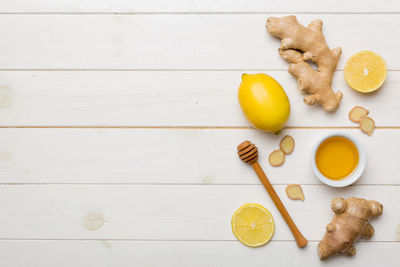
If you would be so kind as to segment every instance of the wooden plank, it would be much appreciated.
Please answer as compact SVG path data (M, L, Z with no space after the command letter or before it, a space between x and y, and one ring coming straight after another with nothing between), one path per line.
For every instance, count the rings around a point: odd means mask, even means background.
M13 239L119 239L150 240L235 240L230 225L230 220L234 211L246 202L260 203L271 211L276 225L273 240L280 241L294 240L290 232L262 186L256 185L241 186L225 185L214 186L178 185L39 185L17 186L13 185L1 185L0 190L0 238ZM306 198L305 202L289 200L284 194L285 186L280 185L275 188L300 229L309 240L317 241L321 239L325 231L325 227L332 217L330 202L335 196L349 197L353 196L378 200L384 205L384 215L372 222L376 231L372 241L394 241L396 229L400 212L397 207L400 200L397 186L352 186L340 190L320 185L307 185L302 187ZM87 230L97 225L99 230ZM88 222L88 216L93 219Z
M66 71L59 72L23 71L2 71L0 75L0 86L9 89L0 89L0 125L5 126L149 126L250 126L243 116L237 101L237 89L240 83L242 71L194 71L151 71L130 71L112 72L96 71L92 72ZM354 105L362 105L369 109L378 126L400 126L400 107L397 102L400 97L400 91L395 88L400 88L400 72L389 72L388 79L383 88L373 95L363 95L356 92L347 85L340 71L334 77L334 89L343 91L344 95L340 108L333 114L323 111L321 107L308 107L303 102L303 96L297 88L297 82L285 71L268 71L267 73L277 79L285 89L291 102L291 116L287 126L358 126L348 120L348 113Z
M319 12L349 12L353 13L372 12L400 12L400 8L398 2L393 0L381 2L373 0L356 1L334 0L327 0L323 1L313 0L293 1L287 0L279 1L269 0L237 1L221 0L217 1L205 0L201 1L165 0L146 1L132 0L106 1L108 0L88 0L74 1L62 0L56 1L46 0L42 1L26 0L3 0L0 4L0 8L1 12L92 12L134 12L147 13L158 12L162 13L169 12L177 12L181 13L190 12L254 12L258 13L263 12Z
M116 267L137 266L194 266L263 266L267 264L271 266L295 266L299 264L310 266L320 266L324 264L318 260L316 250L317 242L310 243L307 248L301 250L296 248L294 242L271 242L267 246L257 249L248 248L238 242L230 242L226 241L218 242L206 241L202 242L190 241L171 242L155 241L0 241L0 251L1 261L5 266L12 267L20 266L65 267L73 266L78 267L96 266L101 267L112 266ZM331 258L327 263L354 267L379 266L384 258L386 266L398 266L400 262L399 257L394 257L400 248L400 243L364 242L357 242L357 253L352 259L344 256Z
M226 15L161 15L64 15L60 16L50 15L0 15L0 25L12 25L12 27L1 27L0 32L2 48L0 52L0 69L164 69L168 70L175 69L207 70L222 69L236 70L251 69L287 70L288 64L281 59L276 50L279 46L279 41L268 34L265 28L266 14L247 15L243 14ZM398 25L400 21L400 14L389 14L384 16L375 14L353 15L311 14L313 15L297 15L301 23L307 23L316 18L324 20L324 31L328 44L333 47L342 46L344 51L338 67L342 69L347 58L362 49L368 49L380 53L387 61L389 70L400 70L400 54L398 50L400 40L390 27L382 27L382 25Z
M259 148L260 164L264 167L272 182L276 184L298 183L305 184L319 184L310 167L309 154L314 143L327 134L336 130L322 129L293 129L285 131L281 136L263 133L255 130L143 129L0 129L0 183L125 183L202 184L260 184L258 179L249 167L240 162L236 153L236 145L247 139L255 143ZM358 184L400 184L400 167L396 156L399 145L399 130L376 130L373 137L369 137L357 130L337 130L352 135L363 143L367 152L367 167ZM291 134L296 142L295 151L286 158L285 165L278 168L269 166L266 159L269 153L278 148L280 139L283 134Z

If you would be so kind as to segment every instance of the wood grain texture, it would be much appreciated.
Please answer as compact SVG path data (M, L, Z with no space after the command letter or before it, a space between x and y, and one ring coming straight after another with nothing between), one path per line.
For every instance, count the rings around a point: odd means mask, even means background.
M374 0L355 1L335 0L326 0L322 1L314 0L292 1L288 0L242 0L238 1L224 0L212 1L214 0L197 0L193 1L177 0L154 0L150 1L132 0L120 0L116 1L100 0L82 0L78 1L60 0L43 0L39 1L31 0L4 0L0 2L0 8L1 12L83 12L87 13L98 12L136 12L147 13L158 12L162 13L167 12L228 12L318 12L349 12L353 13L372 12L400 12L398 2L394 0L388 0L378 3Z
M296 266L300 263L305 266L341 265L346 266L400 266L399 243L395 241L395 230L400 218L399 203L400 168L397 155L400 142L399 96L400 76L400 39L393 31L400 22L400 6L398 1L292 0L185 1L181 0L76 0L2 0L0 5L0 107L0 266L14 267L21 266L85 266ZM266 17L295 14L304 25L317 18L324 20L324 33L330 47L342 46L343 52L332 87L345 93L340 109L334 114L327 114L319 108L305 106L294 79L287 73L288 65L278 54L279 41L265 32ZM294 137L297 146L281 168L271 168L267 162L267 155L279 145L280 137L250 129L239 108L236 94L242 72L264 72L273 76L283 85L290 99L292 111L288 127L312 127L308 129L285 129L284 133ZM357 242L355 258L337 257L321 264L317 256L316 247L333 215L329 208L331 199L336 196L374 199L384 204L383 216L371 222L377 232L371 240ZM332 131L346 132L360 139L367 151L367 169L357 184L343 189L334 189L320 184L311 171L308 156L314 141ZM231 233L230 222L233 211L246 202L260 203L270 210L275 219L276 231L270 244L258 249L245 248ZM344 82L342 70L348 56L365 49L376 51L386 59L390 72L383 88L373 95L361 95L350 89ZM247 138L259 147L260 162L298 227L311 242L304 250L298 249L287 227L251 168L239 161L235 147ZM317 127L355 127L346 117L353 105L361 105L369 109L378 127L371 139L356 129L321 129ZM306 202L290 201L285 194L286 184L302 183Z
M158 240L236 240L230 226L230 219L235 210L245 203L259 203L271 211L277 228L271 240L282 241L293 240L291 233L263 187L259 185L238 186L228 185L207 186L191 185L29 185L22 186L13 185L1 185L0 190L0 238L13 239L91 239ZM330 209L330 201L338 195L346 198L353 196L377 200L384 205L384 214L372 222L376 232L371 241L394 241L396 228L400 212L397 207L400 200L397 186L352 186L339 190L321 185L304 185L305 202L300 202L287 199L284 192L285 186L274 186L284 202L286 207L304 235L311 241L319 241L323 236L326 224L330 222L333 213ZM86 217L92 213L101 214L104 218L104 225L96 231L86 230ZM298 247L293 243L294 249Z
M6 266L17 266L68 267L72 266L79 267L95 266L99 267L158 266L174 267L179 266L195 267L200 266L235 266L239 267L248 266L258 266L263 267L267 264L271 266L296 266L300 263L309 266L338 265L348 267L380 266L384 257L386 266L398 266L400 262L399 257L394 257L400 248L400 243L362 242L357 242L357 255L351 259L344 257L333 257L326 263L320 263L317 254L317 242L312 242L306 249L300 250L296 248L293 242L276 242L272 241L265 246L258 249L247 248L238 241L221 241L217 242L207 241L106 241L29 241L0 241L0 252L1 262Z
M250 167L240 161L236 153L236 145L247 139L259 146L259 161L273 184L291 183L310 184L320 184L310 168L309 155L313 144L325 135L333 131L329 129L291 129L282 133L292 135L296 143L294 152L287 156L285 164L280 167L271 167L267 162L267 154L278 148L281 137L253 130L145 129L0 129L0 183L119 183L206 184L261 184ZM397 158L387 155L396 155L399 145L399 130L376 130L372 138L365 135L358 129L352 130L338 130L352 135L360 140L367 152L367 167L358 184L400 184L400 168Z
M269 70L288 70L288 64L282 60L277 52L279 41L268 34L265 27L267 15L248 15L244 14L228 15L157 15L60 15L0 15L0 25L12 25L12 27L0 27L1 44L0 55L0 69L139 69L150 70L154 69L219 70L223 69L234 70L256 69ZM398 25L400 21L400 14L368 14L362 15L298 14L299 21L306 24L317 18L324 21L324 34L330 47L343 46L343 54L337 68L343 68L346 59L358 51L368 49L377 52L387 60L389 70L400 70L400 55L397 51L400 44L400 40L393 32L393 28L381 25Z
M242 114L237 98L237 92L243 71L131 71L60 71L0 71L0 86L9 89L0 89L0 126L236 126L250 126ZM291 114L287 126L323 126L327 127L336 126L357 127L348 118L348 112L356 105L361 105L369 109L377 126L400 126L398 98L400 98L400 72L390 71L384 87L372 95L361 94L351 89L344 80L342 72L337 72L334 77L334 89L343 91L344 95L340 108L333 114L323 111L320 106L310 107L303 103L303 95L298 91L296 80L286 71L267 71L266 73L278 80L286 90L291 103Z

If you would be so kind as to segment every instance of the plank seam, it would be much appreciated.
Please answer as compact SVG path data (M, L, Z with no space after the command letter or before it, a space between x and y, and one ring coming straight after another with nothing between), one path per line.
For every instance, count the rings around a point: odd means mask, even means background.
M197 239L177 239L173 240L165 239L103 239L105 238L99 239L78 239L70 238L72 239L62 238L58 238L60 239L54 238L0 238L0 241L84 241L88 242L93 241L103 241L128 242L132 241L137 242L239 242L241 241L228 239L224 240L209 240L203 239L205 240ZM356 242L369 243L399 243L398 241L382 240L383 241L371 240L361 240L361 239ZM295 243L295 240L271 240L270 243ZM320 240L307 240L312 243L316 243L320 242Z
M396 15L400 14L400 11L380 11L376 12L360 11L346 12L340 11L334 12L336 11L331 12L323 11L325 12L311 11L304 12L300 11L288 12L282 10L282 12L278 11L258 12L211 12L195 12L197 11L189 12L125 12L117 12L119 11L111 12L11 12L0 12L0 15L121 15L125 16L144 15L261 15L278 14L287 15L291 14L300 15Z
M28 126L20 126L0 126L0 129L155 129L166 130L170 129L183 130L238 130L258 130L253 127L249 126L124 126L120 125L108 126L62 126L64 125L56 126L40 126L36 125ZM296 129L306 129L304 130L313 129L359 129L359 127L353 126L290 126L283 128L283 130ZM400 129L400 126L376 126L374 130L396 130Z
M279 72L287 72L289 69L256 69L252 68L224 69L220 68L216 69L197 69L193 68L185 69L172 69L140 68L118 68L114 69L100 68L0 68L0 72L12 72L10 71L19 72L266 72L270 71ZM388 72L399 72L400 69L388 69ZM343 69L336 69L335 71L339 72L343 72Z
M126 186L191 186L195 187L200 186L214 186L218 187L223 186L249 186L247 187L260 186L262 183L253 183L255 184L247 183L239 183L235 184L231 183L212 183L208 184L202 183L139 183L123 183L125 182L117 183L105 183L107 182L99 183L100 182L94 183L39 183L41 182L35 183L12 183L0 182L0 186L6 187L9 186L15 187L18 186L60 186L68 185L73 186ZM355 187L395 187L400 186L400 182L399 184L353 184L348 186L348 188ZM299 183L303 186L316 186L320 187L326 185L319 183ZM292 183L271 183L272 185L277 186L286 186Z

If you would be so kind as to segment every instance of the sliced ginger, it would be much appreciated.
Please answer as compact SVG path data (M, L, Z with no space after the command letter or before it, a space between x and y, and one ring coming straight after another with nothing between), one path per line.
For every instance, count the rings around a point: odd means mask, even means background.
M350 112L348 116L351 121L357 123L359 123L359 126L362 132L366 133L367 135L371 136L375 128L375 123L373 119L371 117L367 116L369 114L369 110L368 110L363 107L359 106L355 106Z
M285 153L280 150L276 150L272 152L271 153L269 156L269 161L270 165L275 167L280 166L285 162Z
M360 127L361 131L365 133L370 136L371 136L375 128L375 123L373 119L371 117L367 116L362 116L360 120Z
M291 184L286 187L286 193L289 198L293 200L300 200L304 201L305 198L302 190L301 186L297 184Z
M286 135L281 139L280 144L280 148L279 150L275 150L269 154L269 161L270 165L275 167L280 166L285 162L285 155L292 153L295 147L295 142L292 136L288 135Z
M294 149L295 145L295 143L293 137L287 135L283 137L280 143L280 149L283 153L288 154L292 153Z
M370 111L360 106L355 106L350 112L348 116L351 121L356 123L360 122L360 119L364 116L368 115Z

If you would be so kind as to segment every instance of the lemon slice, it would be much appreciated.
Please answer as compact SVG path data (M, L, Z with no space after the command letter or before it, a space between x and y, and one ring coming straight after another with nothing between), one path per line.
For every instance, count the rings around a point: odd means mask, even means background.
M257 204L249 203L242 206L233 214L231 222L234 235L244 244L250 247L258 247L266 244L271 238L274 232L274 223L273 218L270 212L262 206Z
M387 67L385 62L383 58L376 53L371 51L362 51L355 54L349 58L345 65L344 72L345 79L350 86L352 88L357 91L365 93L371 92L376 90L381 87L385 80L387 75Z

